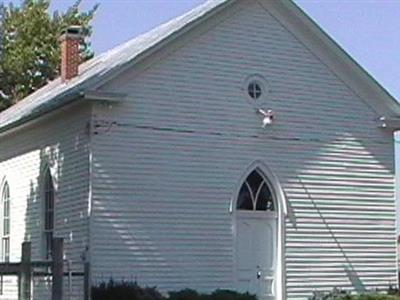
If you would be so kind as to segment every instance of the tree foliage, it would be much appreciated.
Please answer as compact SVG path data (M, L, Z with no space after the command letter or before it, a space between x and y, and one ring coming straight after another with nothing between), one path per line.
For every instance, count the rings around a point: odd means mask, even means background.
M80 47L82 62L94 56L88 40L92 32L91 22L97 9L98 5L83 13L79 8L80 0L64 12L55 12L51 16L49 12L50 0L24 0L20 6L16 6L11 3L7 6L0 4L0 110L4 109L38 89L59 75L60 63L61 56L59 39L61 32L69 26L74 25L81 26L83 36Z

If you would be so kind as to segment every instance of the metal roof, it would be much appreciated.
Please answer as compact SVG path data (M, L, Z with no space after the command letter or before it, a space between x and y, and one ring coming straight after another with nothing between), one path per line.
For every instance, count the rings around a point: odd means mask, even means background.
M163 24L146 33L140 35L133 39L91 59L80 66L78 76L66 82L62 82L59 77L4 111L0 113L0 132L19 125L42 114L57 108L76 99L80 94L89 89L95 84L111 74L115 71L120 69L162 42L180 31L187 26L205 17L212 12L225 3L234 2L231 0L210 0L185 14Z

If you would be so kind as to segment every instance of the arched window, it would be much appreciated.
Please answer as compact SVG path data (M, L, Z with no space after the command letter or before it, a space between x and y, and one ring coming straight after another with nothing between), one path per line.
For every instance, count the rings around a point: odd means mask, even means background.
M51 175L50 170L47 168L44 175L44 251L46 259L51 258L52 250L52 244L54 228L54 199L55 197L53 179Z
M253 170L250 174L246 179L241 188L238 195L237 204L237 209L242 210L273 211L275 210L273 198L270 188L264 177L258 170Z
M9 186L7 182L5 182L3 186L1 197L1 201L3 217L2 232L2 261L5 262L9 262L10 256L10 191Z

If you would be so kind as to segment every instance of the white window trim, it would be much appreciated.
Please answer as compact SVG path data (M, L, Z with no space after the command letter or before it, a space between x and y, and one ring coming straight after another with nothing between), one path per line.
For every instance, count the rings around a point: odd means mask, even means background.
M0 211L1 217L0 224L1 246L0 244L1 258L1 262L10 262L10 252L11 244L10 246L11 224L11 195L10 186L6 178L4 178L1 183L0 188L0 200L1 206ZM4 235L4 194L6 186L8 190L8 194L7 198L8 202L8 218L9 222L8 227L8 234ZM4 295L4 277L0 274L0 295ZM4 249L4 242L6 238L8 241L8 255L7 259Z
M250 105L254 108L261 108L269 97L270 91L269 85L265 77L260 74L253 74L244 78L242 85L242 90L245 98ZM250 84L253 84L251 83L255 83L259 85L261 89L261 95L257 98L252 98L249 93L248 89Z
M42 191L41 196L42 200L41 211L41 216L42 224L41 228L42 234L41 232L42 237L41 250L43 258L47 260L51 259L51 247L51 241L49 246L48 239L48 234L54 239L55 225L55 213L56 193L55 188L54 177L49 166L47 166L43 169L42 176ZM47 181L50 177L52 188L52 194L53 192L52 201L52 209L48 211L47 209L46 197L47 197L48 190ZM52 229L46 229L46 220L48 212L52 212Z
M1 188L1 211L0 209L1 217L1 224L0 228L1 232L1 261L4 262L9 262L10 260L10 247L11 225L11 197L10 186L7 180L4 180L2 185ZM4 223L5 224L6 219L4 213L5 215L5 200L7 200L8 206L8 217L7 215L8 223L8 232L6 235L4 231L5 229ZM3 249L5 249L4 245L6 240L8 241L8 253ZM4 197L6 187L7 189L7 198Z

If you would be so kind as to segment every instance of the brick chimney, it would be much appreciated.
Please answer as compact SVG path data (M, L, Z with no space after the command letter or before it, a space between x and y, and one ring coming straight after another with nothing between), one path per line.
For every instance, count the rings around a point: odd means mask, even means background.
M62 32L60 39L61 45L61 78L63 82L72 79L78 75L78 70L80 62L79 47L80 42L82 37L81 34L81 26L71 26Z

